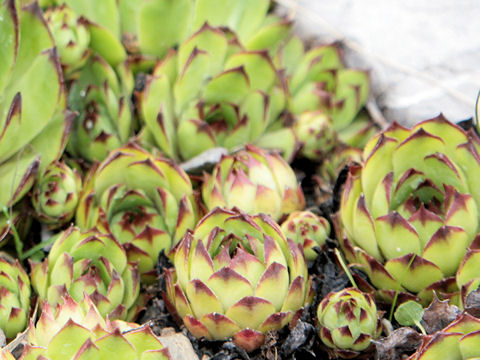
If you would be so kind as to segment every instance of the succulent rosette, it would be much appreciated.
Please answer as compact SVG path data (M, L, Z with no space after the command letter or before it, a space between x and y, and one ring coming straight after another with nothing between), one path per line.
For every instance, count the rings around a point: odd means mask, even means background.
M317 252L315 252L314 247L323 248L324 245L330 233L330 224L325 218L317 215L310 211L295 211L290 214L282 224L281 229L286 237L291 239L302 246L304 251L305 257L307 261L312 261L318 256Z
M77 206L82 185L82 181L80 175L76 170L71 168L63 162L55 161L46 168L44 173L40 176L32 194L32 201L35 211L35 216L41 221L55 227L66 223L71 220L75 212Z
M170 359L168 350L152 332L148 325L140 326L136 324L104 319L94 304L88 296L78 302L67 296L61 305L52 308L48 303L44 306L40 318L36 325L32 322L29 330L27 343L21 355L21 360L52 360L75 359L81 360L94 359L109 359L113 354L120 359L143 360L165 360Z
M129 263L124 249L112 236L93 231L82 232L73 226L58 235L47 258L41 263L31 262L31 278L33 287L41 299L54 306L61 302L63 297L68 294L76 301L81 301L85 294L89 295L103 316L108 316L113 319L133 319L137 314L136 301L138 297L140 288L140 277L136 264Z
M91 162L96 160L101 161L106 158L109 152L121 146L126 144L133 131L132 118L132 105L130 99L133 88L133 76L128 65L124 63L120 64L115 70L102 58L98 55L93 55L81 70L77 78L71 86L68 102L70 107L78 113L74 125L68 148L73 155L81 157Z
M31 292L30 285L30 279L18 261L11 263L0 257L0 327L3 331L8 339L14 339L16 335L27 327L30 308L30 296Z
M289 80L289 89L292 97L291 102L291 111L295 114L300 114L305 111L314 111L322 108L331 118L334 130L339 131L348 127L366 102L369 92L369 80L366 72L359 70L345 68L341 60L338 48L334 46L325 46L314 48L304 53L302 58L297 57L295 62L291 61L293 55L288 52L303 50L303 46L295 36L289 41L295 44L285 44L285 50L279 58L279 62L291 73ZM283 64L283 57L289 59L290 63Z
M238 41L235 35L222 29L205 24L196 33L180 44L178 51L171 51L147 79L145 90L141 96L141 114L145 125L139 137L144 144L157 147L171 158L187 160L213 147L223 147L230 149L249 143L255 143L260 146L282 150L286 158L291 157L296 149L297 141L292 129L284 125L285 118L282 113L286 105L286 91L284 82L267 52L258 50L246 50Z
M18 1L9 0L0 2L0 33L2 37L0 44L0 53L2 57L0 64L0 120L2 130L0 135L0 208L9 207L17 203L32 187L37 171L43 172L47 165L58 158L62 154L70 127L71 119L65 110L66 99L61 68L53 41L37 3L20 8ZM8 231L4 231L1 235L2 239ZM4 222L3 215L0 222Z
M76 70L77 70L85 64L91 52L89 48L90 38L90 34L87 23L84 18L77 16L65 3L60 6L48 8L45 12L45 17L50 30L53 36L59 52L60 59L66 78L71 78Z
M322 142L328 145L332 134L344 143L351 146L362 146L358 144L364 142L370 138L375 132L371 121L359 113L366 103L369 92L369 81L368 74L364 71L345 67L341 60L340 53L338 47L332 45L315 47L305 52L304 43L296 36L292 36L281 44L280 48L275 53L274 60L277 67L283 70L288 80L289 99L288 108L295 116L300 124L297 125L298 137L305 137L304 132L310 128L319 143L316 148L321 150ZM328 121L318 118L314 121L311 115L303 115L304 112L316 112L321 111L329 117ZM307 148L312 148L312 137L308 142ZM306 156L310 157L313 155L307 151ZM320 140L323 130L325 136ZM321 151L326 152L328 148ZM328 124L328 128L324 128Z
M318 308L317 313L319 332L320 337L323 343L334 350L337 355L344 358L350 358L354 357L364 350L368 348L373 340L380 336L382 329L381 321L378 315L376 306L372 296L361 291L355 288L347 288L337 292L331 292L323 299Z
M313 294L302 249L292 241L285 238L277 224L269 217L263 214L251 216L236 209L230 210L217 208L205 216L198 224L193 233L189 232L176 247L173 255L175 270L169 270L166 275L167 287L167 296L179 317L194 336L215 340L223 340L233 337L235 342L249 351L254 350L264 342L264 333L270 330L278 330L291 321L294 314L310 301Z
M330 117L325 112L317 110L318 111L306 111L299 115L293 126L295 132L301 145L301 154L309 159L316 160L322 159L333 150L338 143L336 132L333 130L333 126Z
M345 146L339 146L333 150L333 152L329 154L329 156L325 158L321 165L319 170L319 174L322 180L326 180L330 184L334 184L337 179L340 172L345 166L352 165L357 162L358 164L362 162L362 154L363 152L361 148Z
M279 220L283 214L288 214L294 211L304 209L305 201L303 193L292 168L276 153L271 154L266 151L248 144L245 149L229 156L224 156L214 169L212 175L206 174L202 188L202 197L207 208L211 210L218 206L230 208L237 207L248 214L264 213L269 215L275 220Z
M88 52L92 51L98 54L108 62L111 66L115 67L127 59L127 54L125 49L122 45L122 30L124 22L130 24L136 17L130 12L132 0L105 0L100 2L95 0L40 0L39 5L46 8L45 13L63 14L54 18L55 22L60 21L58 24L53 26L52 31L59 46L66 46L71 48L67 50L70 59L72 59L71 55L78 59L82 57L83 51L86 47L90 48ZM64 16L65 9L67 9L68 15ZM61 21L65 21L65 25L61 25ZM80 18L80 22L76 21Z
M340 217L346 238L343 245L348 259L358 264L365 270L376 287L382 289L418 293L441 281L455 283L454 276L478 230L480 195L476 182L480 174L479 139L473 132L467 133L441 116L419 123L410 130L395 124L372 139L364 149L364 166L351 166L341 200Z
M77 210L76 221L83 230L95 227L103 232L112 234L126 249L129 261L137 262L144 281L156 278L155 264L161 250L167 251L181 239L188 228L194 228L196 221L196 207L193 197L192 185L186 173L169 160L153 156L136 145L130 144L112 152L98 167L91 172Z
M448 359L455 360L474 360L480 358L480 320L466 313L461 315L453 322L444 329L433 334L424 337L420 347L408 360Z

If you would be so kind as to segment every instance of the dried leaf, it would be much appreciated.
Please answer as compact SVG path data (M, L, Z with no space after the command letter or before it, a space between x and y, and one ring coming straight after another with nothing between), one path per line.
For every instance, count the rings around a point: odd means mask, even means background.
M436 295L429 307L425 309L422 319L421 323L424 327L427 334L431 334L444 328L454 320L462 313L459 308L453 305L449 305L448 300L440 301Z

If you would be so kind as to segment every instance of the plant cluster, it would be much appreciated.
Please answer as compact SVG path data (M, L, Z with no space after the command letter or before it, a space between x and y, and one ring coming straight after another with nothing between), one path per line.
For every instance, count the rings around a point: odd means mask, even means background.
M406 300L413 300L416 315L423 313L422 307L439 296L461 309L468 307L467 297L480 286L480 139L474 127L466 131L441 116L422 122L410 129L394 124L380 133L364 108L369 96L368 72L344 67L339 45L307 46L292 32L292 21L276 14L270 0L2 0L0 4L0 328L9 340L28 329L21 359L170 359L170 353L148 326L126 321L135 321L148 304L147 286L163 285L163 302L178 326L184 326L193 337L216 341L232 341L242 352L258 353L272 334L295 329L307 313L315 314L315 343L332 357L352 358L372 352L383 331L382 318ZM480 320L465 312L443 329L423 335L422 343L411 359L438 358L447 348L455 360L478 357ZM327 258L350 279L339 289L330 284L328 295L321 297L321 277L315 270ZM330 199L320 205L313 194L304 193L306 181L317 178ZM401 316L413 302L401 304L394 316L399 325L414 325L426 332L418 317ZM158 266L158 258L167 255L170 262L166 269ZM6 348L0 353L0 359L14 359ZM32 308L36 299L40 317L36 319Z

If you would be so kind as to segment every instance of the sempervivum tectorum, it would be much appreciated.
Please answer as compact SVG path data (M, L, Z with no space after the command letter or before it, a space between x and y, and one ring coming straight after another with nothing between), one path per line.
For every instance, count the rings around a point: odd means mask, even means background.
M168 298L180 318L193 335L213 340L225 340L233 336L235 342L249 351L256 349L264 342L266 332L270 330L278 330L291 321L295 313L304 307L311 299L311 287L303 252L299 245L285 238L277 224L266 215L250 216L236 209L230 210L216 208L203 218L192 233L188 233L177 246L173 256L175 269L167 272L167 292Z
M196 221L196 210L191 182L187 174L171 161L164 158L154 156L131 143L112 152L96 169L92 169L86 182L85 189L77 210L76 218L78 226L84 229L95 227L106 233L111 233L125 247L130 262L138 262L142 280L155 279L156 273L154 269L160 250L167 251L181 239L188 228L194 228Z
M114 354L115 358L129 360L166 360L170 358L168 350L152 332L149 327L121 321L112 321L104 319L94 304L88 296L78 302L67 296L63 300L62 304L55 307L44 304L40 318L36 324L32 322L29 330L27 343L21 355L21 360L56 360L73 359L80 360L97 359L101 360L108 359Z
M35 211L35 215L40 221L53 226L57 226L67 223L74 215L78 202L82 183L80 175L76 170L69 167L65 163L56 161L49 165L43 174L39 178L32 195L32 201Z
M109 152L127 143L128 139L132 134L132 105L130 99L134 84L133 76L128 63L123 63L114 68L109 65L103 58L95 53L81 69L77 77L70 87L68 102L71 109L77 112L71 137L69 141L68 148L73 155L81 157L91 162L104 160Z
M85 294L91 295L93 301L102 315L115 319L133 319L137 314L136 302L140 289L140 276L136 265L128 262L126 252L118 242L110 235L100 233L93 230L82 232L77 228L71 227L58 235L46 260L40 263L31 262L31 273L32 285L40 298L53 306L61 302L63 297L68 294L77 301L81 301Z
M316 47L304 52L304 45L298 37L293 36L286 42L282 46L276 54L275 61L278 67L284 69L288 78L288 87L290 95L289 110L294 114L299 116L306 111L315 111L322 110L330 117L331 131L338 133L339 137L345 140L352 140L352 128L356 134L363 133L363 139L374 131L371 122L363 118L356 120L357 114L366 103L369 93L369 81L368 74L364 71L347 68L343 65L338 47L332 46ZM353 142L348 144L354 146ZM346 132L345 136L341 135Z
M323 111L316 110L318 111L306 111L298 116L293 126L295 132L301 145L300 153L309 159L316 160L323 159L326 154L330 154L333 148L337 145L338 141L337 136L333 128L332 122L329 116Z
M264 213L269 215L275 220L279 220L283 214L288 214L294 211L304 209L305 201L303 193L292 168L277 154L271 154L266 151L248 144L245 149L230 156L224 156L214 169L212 175L206 174L202 190L203 199L209 211L217 206L230 208L237 207L248 214Z
M231 149L247 143L255 143L260 146L281 149L287 159L296 151L296 139L292 129L283 125L282 113L286 105L286 89L279 72L275 67L267 51L247 51L230 32L204 24L201 29L181 44L176 52L170 52L147 79L145 89L141 96L141 112L145 125L141 134L141 140L146 144L155 145L171 158L187 160L208 149L219 146Z
M364 166L351 166L341 200L340 217L346 239L343 243L347 258L363 267L376 287L387 290L403 291L407 290L427 297L430 290L441 284L443 291L455 291L455 274L478 231L480 196L477 184L480 173L479 139L474 133L468 133L441 117L419 123L410 130L395 124L372 139L364 149Z
M291 239L302 246L307 260L312 262L318 255L314 248L316 247L322 249L330 233L330 224L325 218L317 215L310 211L295 211L289 215L287 219L282 223L281 228L286 237Z
M58 50L61 63L65 74L67 78L71 78L74 72L84 65L91 53L89 48L90 38L90 33L87 22L83 18L79 17L71 10L69 6L64 3L61 6L48 8L45 12L45 17L48 25L56 44Z
M25 329L28 323L30 307L30 296L31 292L30 285L30 279L18 261L10 263L0 257L0 327L3 331L8 339L13 339L17 334Z
M382 330L381 322L377 312L376 306L372 296L361 291L355 288L349 288L336 292L331 292L323 299L318 308L317 312L319 332L320 337L323 343L333 350L339 357L350 358L357 356L360 352L366 349L370 346L372 340L378 338Z

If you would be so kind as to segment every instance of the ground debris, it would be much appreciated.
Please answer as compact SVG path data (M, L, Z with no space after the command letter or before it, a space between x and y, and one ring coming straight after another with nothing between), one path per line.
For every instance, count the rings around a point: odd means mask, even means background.
M431 334L444 328L457 318L461 313L460 309L453 305L449 305L448 300L442 301L435 295L433 300L429 307L425 309L422 319L421 323L424 327L427 334Z
M465 311L471 315L480 318L480 290L478 289L476 290L471 292L466 296L465 303Z
M376 347L377 353L375 357L376 360L398 360L403 359L405 354L411 354L420 346L422 339L422 335L410 327L402 327L395 330L387 337L374 341Z

